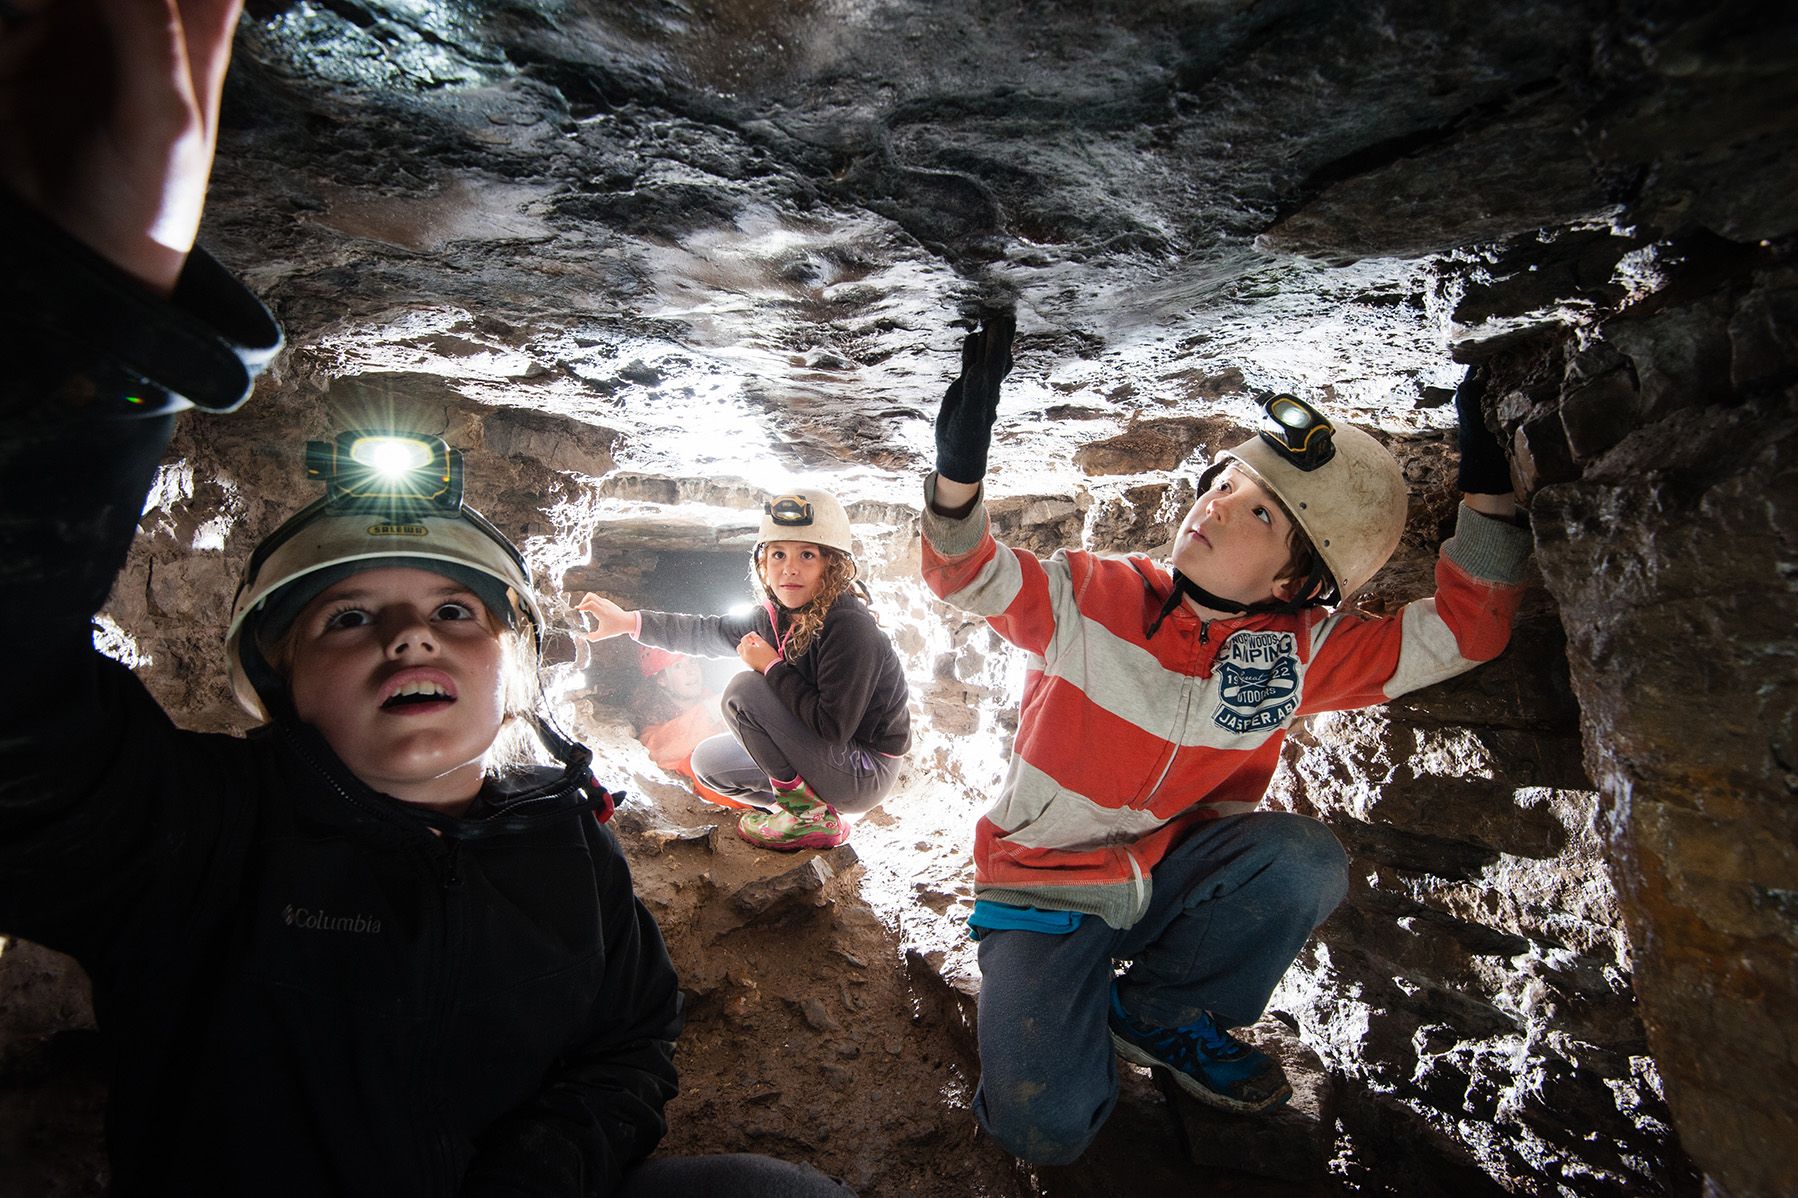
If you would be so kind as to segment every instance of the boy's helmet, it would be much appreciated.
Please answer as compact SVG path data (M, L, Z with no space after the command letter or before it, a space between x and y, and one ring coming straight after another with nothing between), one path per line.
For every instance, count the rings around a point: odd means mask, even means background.
M254 550L237 587L225 640L234 695L251 714L266 720L286 686L264 659L260 640L283 633L307 603L342 578L371 569L406 567L430 570L472 589L495 618L516 629L521 618L528 624L534 650L540 653L543 617L523 559L516 547L478 512L461 504L459 470L453 496L434 496L430 501L345 495L340 487L290 518ZM376 434L354 433L339 438L371 438Z
M852 532L847 515L841 503L827 492L813 488L778 495L765 501L757 541L757 548L772 541L796 541L814 543L838 550L853 558Z
M1372 578L1396 550L1406 519L1409 498L1400 466L1391 453L1366 432L1345 424L1333 424L1314 408L1289 395L1276 395L1262 401L1270 419L1270 429L1225 451L1200 479L1201 494L1228 460L1237 463L1283 503L1322 560L1338 592L1335 601L1346 598Z

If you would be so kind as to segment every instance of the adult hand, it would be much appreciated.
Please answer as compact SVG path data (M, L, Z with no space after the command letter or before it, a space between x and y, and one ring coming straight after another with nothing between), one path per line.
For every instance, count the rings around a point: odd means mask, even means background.
M1007 311L985 316L980 325L963 339L961 373L947 390L935 423L937 473L941 478L965 484L977 484L985 475L992 427L996 420L1000 384L1014 365L1010 351L1016 327L1015 312Z
M742 637L737 647L738 656L746 665L760 673L764 673L780 657L775 649L757 633L752 631Z
M1457 485L1466 494L1511 497L1514 492L1508 460L1495 435L1486 424L1482 404L1486 386L1486 371L1484 365L1476 365L1468 368L1454 395L1458 423L1457 437L1460 454Z
M0 25L0 184L53 219L80 241L161 296L172 292L197 233L215 147L219 98L242 0L5 0L7 15Z
M576 606L576 610L587 614L593 619L594 628L577 633L581 638L588 641L596 641L635 631L636 621L635 612L627 611L611 600L587 591Z

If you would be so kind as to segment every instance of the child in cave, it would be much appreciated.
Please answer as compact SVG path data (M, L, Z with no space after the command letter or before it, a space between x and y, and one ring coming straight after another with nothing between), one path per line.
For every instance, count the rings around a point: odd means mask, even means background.
M723 806L740 807L751 806L712 789L698 778L692 766L693 751L706 740L726 733L719 693L708 687L698 659L649 645L640 645L635 659L639 677L624 704L635 736L657 766L686 778L700 797Z
M517 548L452 493L428 502L342 462L378 444L447 468L454 459L434 437L353 437L317 455L335 489L291 519L252 553L233 607L226 648L235 695L267 723L248 739L177 730L132 671L96 651L91 626L126 555L178 410L235 408L282 340L269 312L193 243L211 164L220 90L240 5L234 0L72 1L7 9L0 51L0 113L25 114L0 152L0 215L8 230L0 305L17 338L0 395L0 614L20 635L0 676L0 929L73 955L88 973L113 1070L107 1125L112 1187L119 1193L330 1194L842 1195L847 1191L813 1171L751 1155L650 1160L676 1087L672 1045L681 1023L678 983L654 921L636 897L584 748L565 740L543 712L536 674L542 615ZM557 766L529 765L515 733L534 734Z
M765 504L749 574L760 604L744 615L707 616L628 610L591 592L576 606L593 618L590 641L628 633L643 644L704 656L738 656L748 668L726 685L722 708L730 732L702 741L692 754L693 773L702 785L755 808L738 818L738 835L753 845L780 851L835 847L851 834L846 816L870 811L890 792L911 739L906 684L897 654L875 621L858 583L849 519L838 499L812 488L771 497Z
M1118 560L1065 549L1044 560L994 540L981 489L1002 380L1010 370L1014 317L1003 313L963 339L961 373L946 393L936 424L937 469L925 482L923 577L941 599L985 617L997 633L1027 653L1028 672L1007 782L975 830L976 901L969 923L979 946L978 1037L982 1074L973 1104L981 1125L1018 1157L1040 1164L1068 1163L1084 1152L1117 1101L1116 1056L1166 1069L1196 1099L1239 1114L1270 1110L1292 1093L1279 1063L1229 1032L1258 1020L1276 983L1347 889L1347 856L1322 821L1258 809L1290 724L1311 713L1379 704L1497 657L1507 641L1531 538L1519 519L1507 459L1481 418L1473 370L1457 393L1462 501L1455 535L1440 550L1436 594L1383 619L1336 609L1388 560L1404 527L1408 497L1399 465L1375 439L1287 395L1266 400L1267 431L1224 451L1198 478L1199 496L1176 532L1170 569L1141 556Z

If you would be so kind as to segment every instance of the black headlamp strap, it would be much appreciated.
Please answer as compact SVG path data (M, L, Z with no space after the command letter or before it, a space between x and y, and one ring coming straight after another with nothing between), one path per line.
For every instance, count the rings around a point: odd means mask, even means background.
M1215 595L1197 584L1177 570L1172 572L1173 587L1146 633L1151 638L1171 613L1187 598L1206 608L1229 614L1294 614L1312 607L1324 606L1334 600L1317 593L1319 580L1328 583L1328 574L1320 562L1315 562L1309 577L1295 594L1309 597L1284 600L1265 600L1247 604Z

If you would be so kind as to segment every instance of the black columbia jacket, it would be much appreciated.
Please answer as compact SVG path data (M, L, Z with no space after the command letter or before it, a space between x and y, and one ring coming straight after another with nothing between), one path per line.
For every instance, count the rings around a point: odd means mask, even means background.
M360 784L306 725L279 726L246 739L177 730L130 671L94 651L90 627L124 558L173 417L136 414L176 394L229 407L279 337L258 304L198 253L171 305L150 300L54 229L20 230L14 210L0 262L0 314L14 336L0 384L0 624L10 635L0 679L0 930L72 954L92 977L97 1017L116 1059L108 1127L116 1194L605 1194L663 1135L662 1108L675 1092L676 978L653 919L637 900L615 839L589 811L526 830L482 835L507 814L503 795L487 795L441 836L414 810Z

